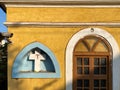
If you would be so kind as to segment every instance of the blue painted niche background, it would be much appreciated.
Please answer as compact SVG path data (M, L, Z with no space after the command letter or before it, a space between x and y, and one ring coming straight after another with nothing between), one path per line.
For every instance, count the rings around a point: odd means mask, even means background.
M51 50L42 44L38 42L34 42L36 43L32 43L25 47L17 56L14 62L12 70L12 78L59 78L60 76L60 70L59 65L56 58L55 57ZM41 66L41 67L44 72L34 72L34 62L33 60L29 60L29 54L32 50L33 53L36 49L37 50L41 52L41 54L45 56L45 60L40 62Z
M22 59L22 61L19 66L21 67L19 68L21 72L34 72L34 65L35 61L33 60L29 60L29 53L31 52L35 53L35 51L41 52L40 53L44 56L45 60L43 62L41 59L40 63L40 67L42 71L41 72L43 71L48 72L55 72L54 66L51 59L45 52L38 48L35 48L33 49L25 55Z

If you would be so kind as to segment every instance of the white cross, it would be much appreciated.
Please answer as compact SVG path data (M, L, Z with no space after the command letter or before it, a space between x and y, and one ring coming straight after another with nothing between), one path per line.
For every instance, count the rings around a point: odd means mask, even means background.
M34 62L34 71L37 72L41 71L40 64L41 59L42 60L46 60L45 59L42 55L43 54L38 53L40 52L35 51L35 54L30 53L29 60L34 60L35 64Z

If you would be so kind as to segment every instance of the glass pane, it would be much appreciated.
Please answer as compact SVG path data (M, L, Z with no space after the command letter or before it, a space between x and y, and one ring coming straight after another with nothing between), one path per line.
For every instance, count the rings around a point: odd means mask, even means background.
M88 89L83 89L86 90L90 90Z
M107 47L104 43L105 42L102 42L98 43L98 44L96 48L95 47L95 52L108 52L108 48Z
M94 67L94 74L99 74L99 67Z
M77 65L82 65L82 58L77 58Z
M102 90L107 90L105 89L99 89Z
M101 87L106 87L106 80L101 80Z
M82 67L78 67L77 69L77 73L80 74L82 74Z
M89 67L85 67L84 70L84 74L89 74Z
M89 80L84 80L84 87L89 87Z
M77 88L77 90L81 90L83 89Z
M94 58L94 65L99 65L99 58Z
M96 88L96 89L93 90L100 90Z
M77 87L82 87L82 80L77 80Z
M101 58L101 65L106 65L106 58Z
M75 48L75 52L79 51L82 52L88 52L88 50L85 44L81 41L79 42L78 42Z
M89 65L89 58L84 58L84 65Z
M94 80L94 87L99 87L99 80Z
M106 67L101 67L101 74L106 74Z

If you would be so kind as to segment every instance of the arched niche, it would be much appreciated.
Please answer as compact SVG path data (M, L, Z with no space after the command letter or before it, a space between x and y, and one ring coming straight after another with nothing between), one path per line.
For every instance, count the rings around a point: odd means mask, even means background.
M12 78L59 78L60 76L60 70L59 65L56 58L55 57L52 51L48 48L42 44L38 42L33 42L35 43L32 43L28 45L24 48L23 49L17 56L15 59L12 69ZM38 71L36 71L35 66L36 66L35 61L36 60L38 60L40 64L37 67L41 69ZM40 57L41 58L41 57L44 59L37 59ZM42 56L38 56L39 55L40 55ZM31 57L32 55L32 59Z

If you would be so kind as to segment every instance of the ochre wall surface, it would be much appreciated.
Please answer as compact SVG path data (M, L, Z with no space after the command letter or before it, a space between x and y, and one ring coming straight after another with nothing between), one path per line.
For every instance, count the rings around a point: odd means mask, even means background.
M119 8L115 9L117 8L48 8L50 9L46 8L8 8L7 13L8 14L7 19L9 21L30 21L47 22L103 22L103 21L107 22L111 21L109 22L119 22L120 20L120 10Z
M9 52L8 59L8 90L65 90L66 84L65 82L66 78L65 73L66 75L65 66L65 54L67 45L72 36L78 32L79 31L86 28L93 27L101 28L101 29L105 30L113 36L117 42L120 47L120 28L105 27L99 26L79 26L81 27L68 28L70 27L64 28L52 28L46 27L48 28L30 27L8 27L8 31L13 33L14 35L11 39L13 43L10 45L9 46L8 54ZM7 8L7 21L19 22L24 21L28 22L32 21L39 22L119 22L120 18L120 9L110 8L63 8ZM60 66L60 71L61 77L57 79L53 78L47 79L38 78L34 79L21 79L23 78L17 79L12 79L11 75L12 73L12 66L16 57L21 50L26 46L31 43L36 41L39 42L43 44L49 48L55 55L57 59Z

